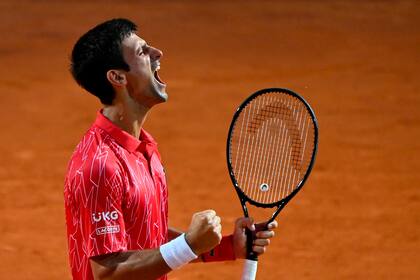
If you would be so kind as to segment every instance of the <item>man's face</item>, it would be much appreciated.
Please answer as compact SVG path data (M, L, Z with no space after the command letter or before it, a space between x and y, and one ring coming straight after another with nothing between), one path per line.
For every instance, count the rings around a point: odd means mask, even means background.
M137 102L150 108L152 106L166 101L168 97L166 90L166 84L162 81L160 79L156 71L160 69L160 64L159 60L163 54L160 50L148 45L145 40L133 33L122 41L122 52L124 60L130 66L130 71L126 73L128 94Z

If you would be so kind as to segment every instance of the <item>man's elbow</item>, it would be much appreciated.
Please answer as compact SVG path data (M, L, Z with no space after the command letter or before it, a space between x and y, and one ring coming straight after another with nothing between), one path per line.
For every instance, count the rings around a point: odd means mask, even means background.
M116 269L117 269L117 265L113 264L111 264L108 259L102 258L97 257L95 258L90 259L90 263L92 271L93 276L95 280L116 280L116 278L114 277Z

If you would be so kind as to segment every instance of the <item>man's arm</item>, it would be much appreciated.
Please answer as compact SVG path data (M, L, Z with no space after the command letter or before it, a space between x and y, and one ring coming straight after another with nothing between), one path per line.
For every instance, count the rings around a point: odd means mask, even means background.
M95 279L128 279L126 280L135 279L139 279L139 275L144 279L155 279L170 272L171 268L166 263L160 253L159 249L150 249L152 250L131 251L121 252L105 255L94 257L90 259L93 274Z
M253 226L253 219L242 217L236 220L232 236L224 236L220 244L218 245L212 250L201 255L192 262L209 262L233 260L237 258L246 258L246 241L245 228L249 228L250 230L254 230ZM253 250L259 255L263 255L270 243L270 239L274 237L274 231L278 225L277 221L274 221L268 225L268 229L257 233L254 242ZM168 232L169 240L171 240L182 234L183 232L170 226Z
M169 241L174 239L180 235L184 233L184 232L181 231L175 228L171 227L169 227L168 230L168 237Z
M122 279L126 280L137 279L155 279L171 271L171 269L165 261L159 249L149 249L151 250L128 251L115 253L93 257L90 260L93 275L96 280L111 280ZM210 250L220 243L221 237L221 230L220 219L213 210L207 210L193 215L190 226L185 236L186 241L195 255L199 255ZM171 231L174 236L180 231Z

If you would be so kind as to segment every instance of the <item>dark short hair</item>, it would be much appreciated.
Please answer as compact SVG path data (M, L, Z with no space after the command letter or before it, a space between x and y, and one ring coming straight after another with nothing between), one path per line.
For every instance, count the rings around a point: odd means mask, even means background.
M111 84L107 79L106 74L110 69L120 69L129 71L129 67L123 58L121 44L123 40L137 30L137 26L132 21L125 19L119 18L107 21L98 25L80 37L73 48L71 56L71 73L78 84L92 94L98 97L103 104L111 105L115 96L114 90Z

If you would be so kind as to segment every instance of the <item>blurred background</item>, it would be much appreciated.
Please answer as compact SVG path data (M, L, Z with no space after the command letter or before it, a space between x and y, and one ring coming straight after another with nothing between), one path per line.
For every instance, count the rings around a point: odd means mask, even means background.
M89 29L101 22L114 17L127 17L139 25L139 35L151 44L163 50L161 77L168 84L169 102L153 109L145 127L158 140L166 171L170 195L170 225L186 230L192 213L208 208L214 208L223 219L224 233L230 234L234 219L243 214L227 173L225 154L226 135L233 112L243 99L256 90L267 87L285 87L296 91L305 97L316 112L320 127L320 147L314 170L302 191L280 214L277 236L260 263L257 279L420 279L420 190L418 186L420 145L420 35L420 1L359 1L248 1L46 1L22 1L0 0L0 129L0 278L5 279L69 279L63 198L63 184L67 163L76 144L95 118L100 103L76 85L69 73L69 55L76 40ZM242 261L225 263L193 264L170 274L168 279L239 279Z

